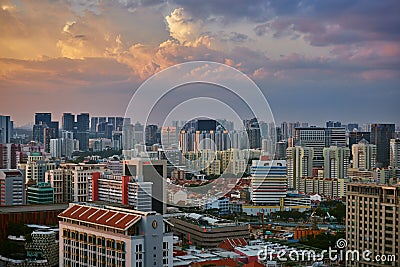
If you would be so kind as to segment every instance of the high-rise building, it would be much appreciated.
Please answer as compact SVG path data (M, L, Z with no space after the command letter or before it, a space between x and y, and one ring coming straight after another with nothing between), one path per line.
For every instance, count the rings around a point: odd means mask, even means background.
M79 142L79 148L81 151L85 151L89 150L89 114L87 113L82 113L78 115L77 116L77 117L75 137Z
M50 113L35 113L35 125L45 124L44 125L48 126L44 128L50 128L54 129L54 138L58 138L59 136L59 122L57 121L52 121L52 114Z
M327 148L324 148L323 152L324 158L324 178L344 179L348 177L348 170L349 164L350 152L349 148L345 147L331 146Z
M370 132L365 132L353 131L348 133L348 146L352 151L352 146L355 144L359 143L362 139L364 139L370 143Z
M20 161L21 152L21 148L20 145L12 144L4 144L0 143L0 169L16 169L17 165Z
M23 174L20 170L14 169L0 169L0 206L17 205L21 205L25 204L25 179Z
M152 182L138 182L136 178L128 176L114 175L110 173L105 173L95 172L88 178L88 201L98 201L128 205L137 210L147 212L152 211Z
M261 132L259 124L257 119L255 118L252 119L243 121L246 130L248 141L248 148L254 149L258 149L261 148Z
M312 177L313 157L313 148L297 146L287 148L286 153L287 157L286 162L287 169L288 187L289 190L298 190L298 185L300 178L305 177Z
M258 161L254 160L251 169L251 175L250 192L252 204L259 205L279 206L282 199L286 197L287 191L286 162L283 160L265 161Z
M67 131L72 131L74 130L75 122L75 115L74 115L70 113L64 113L62 117L62 130Z
M145 142L147 146L150 146L157 143L157 136L158 126L156 125L147 125L145 129Z
M322 167L324 162L323 159L323 150L326 145L326 137L325 128L319 127L300 127L296 128L294 141L296 145L309 147L313 148L314 154L313 163L313 167Z
M99 117L91 117L90 128L90 132L92 133L96 133L98 130L97 129L99 122Z
M140 267L152 266L163 267L173 267L172 255L173 247L173 238L172 233L166 232L162 216L152 212L142 212L130 209L117 208L109 206L102 207L90 205L70 204L70 207L59 215L59 227L60 237L59 244L60 266L110 266L121 267L125 266Z
M397 139L391 139L390 142L390 166L397 168L400 168L400 139L396 138Z
M11 142L11 138L13 133L13 123L10 118L10 116L6 116L0 115L0 144L4 144L9 143Z
M138 158L134 159L128 160L123 161L123 175L137 177L138 182L150 182L153 184L152 195L152 204L153 210L163 214L166 212L166 186L167 164L166 160L151 160L144 158Z
M390 162L390 139L395 138L395 124L371 124L371 143L377 145L377 167L387 167Z
M358 142L358 144L353 144L352 148L353 164L353 168L357 168L361 170L371 170L376 167L376 162L377 150L376 145L370 144L367 140L363 139Z
M400 189L399 185L395 186L372 184L351 183L347 184L346 201L346 230L347 250L358 251L360 258L352 260L351 258L346 262L346 266L398 266L398 258L400 254L400 240L399 236L400 228ZM386 261L368 261L362 256L365 251L372 252L367 256L371 259L379 255L385 255ZM387 257L391 255L390 259Z
M164 149L171 148L174 146L177 147L178 143L178 140L177 131L176 127L168 126L161 128L161 143Z
M341 147L345 147L346 145L346 131L345 127L333 127L331 128L327 128L325 129L326 141L326 147L333 146Z

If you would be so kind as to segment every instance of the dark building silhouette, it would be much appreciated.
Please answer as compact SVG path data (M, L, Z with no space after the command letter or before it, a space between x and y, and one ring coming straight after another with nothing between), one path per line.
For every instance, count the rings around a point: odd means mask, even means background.
M377 145L377 167L385 167L389 166L390 160L390 139L395 138L395 124L380 124L371 124L371 128L370 143Z

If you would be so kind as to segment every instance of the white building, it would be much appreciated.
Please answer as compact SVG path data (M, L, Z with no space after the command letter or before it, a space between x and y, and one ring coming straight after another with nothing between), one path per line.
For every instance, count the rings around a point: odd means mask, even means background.
M287 148L286 153L287 170L288 186L289 190L294 190L298 189L298 184L301 177L312 177L313 157L313 148L297 146Z
M167 233L164 224L162 216L152 212L142 212L134 210L118 208L107 206L103 207L84 205L70 204L70 207L59 215L59 248L60 266L69 266L73 267L84 266L111 266L120 267L124 266L139 267L155 266L160 267L167 267L172 266L173 238L172 233Z
M280 201L286 196L287 192L286 162L285 160L263 161L258 161L254 160L251 169L251 179L250 188L251 200L253 204L260 205L280 205Z
M353 167L353 168L357 168L361 170L372 170L376 165L377 148L376 145L370 144L367 140L363 139L357 144L352 145Z
M12 169L0 169L0 206L15 205L21 205L25 204L25 183L24 176L20 170Z
M400 139L391 139L390 142L390 166L400 168Z
M343 147L331 146L331 147L323 149L324 163L324 178L343 179L348 177L348 170L349 164L350 152L349 148Z
M133 206L136 210L148 212L148 211L152 211L152 182L139 182L133 177L129 176L113 175L109 173L94 172L88 179L88 189L87 193L88 197L88 201L100 201L125 205Z

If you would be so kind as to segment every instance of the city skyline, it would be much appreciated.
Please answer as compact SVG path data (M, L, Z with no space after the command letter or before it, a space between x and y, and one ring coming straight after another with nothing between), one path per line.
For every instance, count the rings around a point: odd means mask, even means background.
M250 3L236 2L227 10L225 1L214 1L204 6L192 1L141 2L133 1L120 1L106 2L92 1L38 2L1 0L0 16L2 37L0 44L0 82L2 103L0 114L11 115L17 126L32 122L34 112L52 112L59 121L63 112L123 115L134 92L147 78L161 70L179 63L195 60L216 61L238 69L254 80L268 100L276 121L307 121L321 126L326 119L363 123L386 122L400 124L399 89L399 61L400 51L398 26L400 21L398 14L399 5L397 1L378 2L374 1L330 1L318 2L300 1L282 2L254 1Z

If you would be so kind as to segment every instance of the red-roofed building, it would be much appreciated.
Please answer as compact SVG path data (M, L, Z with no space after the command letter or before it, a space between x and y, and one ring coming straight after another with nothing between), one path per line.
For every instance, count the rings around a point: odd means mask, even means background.
M243 238L229 238L227 239L226 239L218 245L218 247L228 251L233 251L235 247L240 246L247 246L247 241Z
M75 204L70 204L69 208L62 212L59 216L60 244L59 248L60 262L62 266L133 266L137 267L154 266L172 266L172 260L173 240L172 233L166 233L162 216L153 212L143 212L127 209L108 206L102 207L98 206Z

